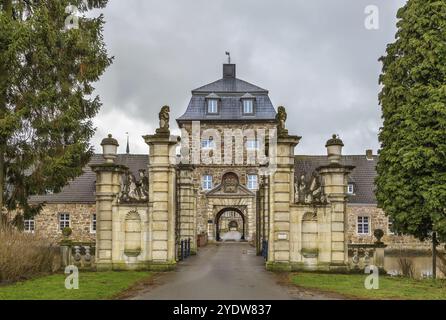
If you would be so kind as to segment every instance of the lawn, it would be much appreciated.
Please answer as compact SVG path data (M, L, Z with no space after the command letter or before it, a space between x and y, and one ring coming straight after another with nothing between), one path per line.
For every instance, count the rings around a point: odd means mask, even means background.
M0 300L86 300L111 299L122 292L141 281L149 279L153 273L147 272L80 272L79 277L79 289L66 290L65 285L66 274L57 274L34 279L5 286L0 286Z
M364 281L368 275L325 274L311 273L297 273L290 276L291 281L296 285L302 287L337 293L351 297L367 299L424 299L428 300L435 299L446 299L446 280L438 280L435 282L429 279L423 280L415 280L404 278L396 278L385 276L379 276L379 289L371 290L365 290Z

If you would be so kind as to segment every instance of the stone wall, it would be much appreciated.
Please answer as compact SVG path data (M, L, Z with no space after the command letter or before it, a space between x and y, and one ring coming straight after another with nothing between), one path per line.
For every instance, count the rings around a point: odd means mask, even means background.
M390 234L390 230L388 230L388 219L385 215L382 210L373 205L361 205L349 204L347 207L348 223L347 230L348 243L372 243L376 240L373 236L373 230L380 228L384 231L384 236L382 240L391 248L398 248L403 245L407 248L426 248L430 247L430 243L423 243L410 236L401 236ZM35 231L43 234L52 239L58 241L62 239L62 235L59 229L59 213L70 213L70 222L73 233L71 237L74 241L86 242L95 241L97 235L91 232L91 222L92 216L95 212L95 204L46 204L41 213L35 217ZM199 199L198 222L198 233L207 232L207 214L204 193L200 191ZM357 218L359 215L370 216L370 231L369 235L357 235ZM221 169L213 171L213 174L218 173L216 177L216 183L220 183L222 173ZM242 176L244 171L239 168L233 171ZM196 173L197 178L202 170L197 170Z
M428 242L422 242L411 236L405 236L394 234L389 229L389 218L385 216L383 211L375 205L362 205L350 204L347 206L348 226L348 231L347 235L349 243L372 243L376 241L375 237L373 235L374 230L381 229L384 231L384 236L382 240L388 246L387 249L399 249L404 247L406 249L425 249L429 248L431 244ZM359 234L357 232L357 220L358 216L365 216L369 217L369 234L365 235Z
M94 242L96 239L96 233L91 231L92 225L92 218L95 213L96 208L95 204L46 204L40 214L35 217L35 232L43 234L49 238L59 241L63 238L59 225L59 213L70 213L70 227L73 232L70 239L77 242Z

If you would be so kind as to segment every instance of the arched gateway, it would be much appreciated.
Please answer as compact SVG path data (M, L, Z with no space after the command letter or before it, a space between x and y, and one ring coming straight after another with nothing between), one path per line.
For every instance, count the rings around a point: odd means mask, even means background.
M211 190L204 194L203 198L206 204L208 223L207 235L210 241L221 241L219 226L222 215L228 212L235 212L242 217L243 233L242 231L243 240L254 242L256 236L255 232L256 226L256 193L252 191L240 184L238 175L233 172L228 172L222 175L221 183Z
M229 208L222 209L216 216L215 223L215 237L216 241L229 240L245 240L245 234L246 226L245 217L242 211L236 208L227 207ZM239 238L234 234L235 237L231 237L231 233L237 233L241 234ZM224 236L229 234L229 238Z
M283 270L316 269L330 270L347 268L348 257L345 237L347 190L347 176L353 167L341 164L342 141L336 136L327 141L327 158L307 176L295 177L295 159L294 150L301 137L290 135L285 127L287 115L284 107L279 107L277 114L268 96L268 91L236 78L234 64L224 64L222 79L192 91L192 98L184 115L176 120L183 134L181 138L169 135L169 107L163 107L160 113L160 125L155 134L143 137L150 148L148 168L132 168L132 162L128 166L115 164L118 142L110 136L102 141L105 163L92 165L92 169L96 172L96 207L97 229L96 261L98 269L141 269L170 270L176 265L179 241L191 238L191 252L197 253L197 234L206 234L211 243L220 240L221 219L224 214L231 211L241 215L242 232L244 239L266 255L266 268ZM228 131L242 134L234 137L224 135ZM131 175L135 169L140 171L139 179ZM181 160L175 150L181 145ZM241 224L232 219L232 226Z

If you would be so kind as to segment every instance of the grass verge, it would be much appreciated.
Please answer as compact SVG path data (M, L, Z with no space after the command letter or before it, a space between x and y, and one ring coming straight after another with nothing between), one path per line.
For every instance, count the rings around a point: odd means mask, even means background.
M446 280L440 280L434 281L429 279L423 280L416 280L405 278L398 278L383 276L379 276L379 289L375 289L369 290L365 288L364 281L368 275L348 274L331 274L309 273L293 273L290 277L292 283L300 287L341 294L349 297L363 299L403 299L426 300L442 300L446 299Z
M16 283L12 285L0 286L0 300L92 300L111 299L115 297L138 283L138 282L149 279L153 274L149 272L125 271L127 272L80 272L79 277L79 289L67 290L65 287L65 280L67 276L64 274L56 274Z

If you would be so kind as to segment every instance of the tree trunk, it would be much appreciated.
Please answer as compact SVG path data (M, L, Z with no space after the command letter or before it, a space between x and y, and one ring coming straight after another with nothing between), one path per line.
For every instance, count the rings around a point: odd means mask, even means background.
M432 271L433 279L436 280L436 276L437 262L436 264L437 252L436 247L437 245L436 232L433 232L432 235Z
M5 178L5 170L6 172L5 163L6 141L6 137L0 137L0 214L3 214L4 204ZM6 95L8 82L7 69L3 64L0 68L0 73L1 77L0 82L0 118L4 118L6 113ZM12 0L2 0L3 10L8 13L12 20L13 17Z
M3 194L4 196L5 178L5 163L4 150L3 146L0 146L0 214L4 213L3 212L4 202Z

